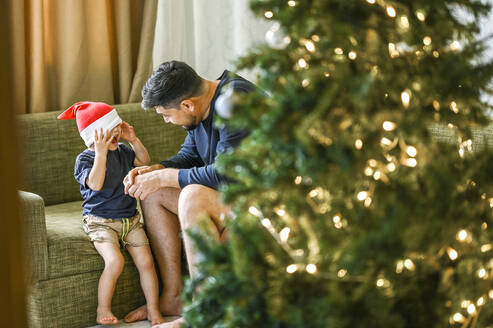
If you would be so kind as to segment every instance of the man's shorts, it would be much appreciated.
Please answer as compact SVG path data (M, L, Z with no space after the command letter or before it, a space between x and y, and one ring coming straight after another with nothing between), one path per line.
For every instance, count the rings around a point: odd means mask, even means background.
M142 225L140 222L140 214L138 211L137 214L130 218L115 219L98 217L90 214L83 215L83 227L92 242L109 242L117 244L121 243L123 247L130 246L136 247L149 244L148 240Z

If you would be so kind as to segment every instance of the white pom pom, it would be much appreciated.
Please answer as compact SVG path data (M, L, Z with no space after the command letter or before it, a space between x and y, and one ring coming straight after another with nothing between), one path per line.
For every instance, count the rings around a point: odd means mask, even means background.
M215 103L215 109L218 114L222 117L228 119L232 118L233 106L233 89L229 87L226 91L219 95Z

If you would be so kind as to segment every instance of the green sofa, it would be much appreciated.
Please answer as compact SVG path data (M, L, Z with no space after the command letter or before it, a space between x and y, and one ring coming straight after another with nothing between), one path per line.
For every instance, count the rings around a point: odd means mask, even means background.
M28 312L30 327L88 327L96 324L97 288L99 278L105 264L82 229L81 212L81 197L78 184L73 177L75 158L85 147L74 121L56 120L59 112L52 112L20 115L17 122L21 145L24 180L20 194L22 217L25 223L29 278ZM177 152L184 140L186 133L182 128L167 124L153 111L143 111L139 104L115 105L122 119L133 125L137 135L148 149L153 164L165 159ZM124 250L125 267L118 281L113 299L113 312L119 319L127 313L145 302L140 286L138 273L128 253Z

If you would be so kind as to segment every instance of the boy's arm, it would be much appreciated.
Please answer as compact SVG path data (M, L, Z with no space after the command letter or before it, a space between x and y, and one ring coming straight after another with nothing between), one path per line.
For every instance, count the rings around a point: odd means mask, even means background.
M140 166L145 166L150 164L150 157L147 150L135 133L133 127L126 122L122 122L122 133L121 137L129 142L130 145L135 153L135 159L133 164L137 167Z
M112 138L110 133L103 134L102 130L101 128L99 136L97 131L95 131L94 138L94 145L95 155L94 164L86 180L87 186L93 190L98 191L102 189L105 180L106 168L106 163L108 148L111 142Z

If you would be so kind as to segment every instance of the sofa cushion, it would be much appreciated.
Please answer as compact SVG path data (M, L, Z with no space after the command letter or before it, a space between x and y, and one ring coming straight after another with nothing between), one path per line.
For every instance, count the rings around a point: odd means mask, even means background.
M89 238L84 231L82 226L81 205L81 201L76 201L57 205L48 206L45 208L49 266L48 271L48 276L50 279L89 272L96 271L102 271L104 268L104 262L101 256L97 252ZM133 262L127 251L121 249L125 259L125 266L129 265L134 266Z

